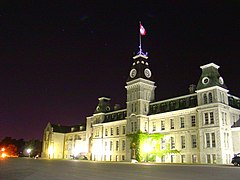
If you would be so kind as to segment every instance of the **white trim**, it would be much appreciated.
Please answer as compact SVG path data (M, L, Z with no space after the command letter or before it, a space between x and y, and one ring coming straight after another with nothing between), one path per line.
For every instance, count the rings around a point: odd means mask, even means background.
M209 67L213 67L217 69L220 67L221 66L219 66L214 63L210 63L202 66L199 67L202 69L208 68Z
M221 87L219 86L211 86L213 87L203 88L205 89L196 90L197 93L200 93L205 91L209 91L214 89L218 89L226 92L229 92L229 90Z
M148 59L148 57L141 54L139 54L135 56L134 55L133 59L138 59L136 58L141 57L147 59Z

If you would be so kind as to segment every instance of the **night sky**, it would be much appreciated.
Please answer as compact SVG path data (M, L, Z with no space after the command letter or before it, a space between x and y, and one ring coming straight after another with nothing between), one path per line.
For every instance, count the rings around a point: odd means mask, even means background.
M186 1L175 0L137 1L130 0L117 2L113 1L63 1L57 0L46 1L28 0L18 1L0 0L0 80L1 84L0 93L0 140L7 136L14 138L35 139L42 139L43 131L48 122L66 125L74 125L85 122L86 117L92 115L98 102L98 98L102 96L110 97L113 105L118 103L125 109L126 93L125 86L132 62L132 57L138 52L139 34L139 20L148 32L146 36L142 37L142 45L143 51L148 52L150 69L151 69L156 83L156 100L161 100L187 94L189 85L197 83L201 74L200 66L212 62L220 66L219 71L229 89L230 94L240 97L240 80L239 71L240 49L240 1Z

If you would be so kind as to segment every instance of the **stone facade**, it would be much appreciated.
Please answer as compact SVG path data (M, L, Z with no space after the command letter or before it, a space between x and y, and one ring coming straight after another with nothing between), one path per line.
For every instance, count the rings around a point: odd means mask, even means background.
M189 94L169 99L158 101L155 100L155 83L152 78L147 56L144 54L139 54L133 58L133 62L125 88L127 89L126 100L126 109L121 109L118 104L111 108L110 98L103 97L99 98L99 102L93 115L86 118L86 125L76 131L71 131L71 127L67 127L64 131L57 128L49 123L45 129L43 143L43 156L50 158L62 158L69 159L75 154L85 154L88 159L96 161L130 161L135 158L135 149L130 148L130 139L126 136L140 131L150 134L158 133L164 135L161 141L161 149L165 149L168 143L171 149L177 149L180 153L174 154L166 154L160 157L155 158L154 162L175 163L206 163L229 164L234 153L240 152L240 131L239 127L240 109L240 98L230 95L223 79L218 72L219 66L213 63L201 66L202 73L196 86L191 85Z

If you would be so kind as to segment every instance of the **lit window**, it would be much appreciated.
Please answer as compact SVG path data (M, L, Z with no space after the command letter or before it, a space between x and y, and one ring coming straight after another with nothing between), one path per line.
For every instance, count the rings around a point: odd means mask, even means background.
M196 163L197 161L197 155L193 154L195 155L192 155L192 163Z

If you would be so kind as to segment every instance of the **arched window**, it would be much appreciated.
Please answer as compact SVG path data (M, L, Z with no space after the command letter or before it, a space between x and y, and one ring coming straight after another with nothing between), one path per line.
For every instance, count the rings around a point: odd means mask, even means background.
M203 100L204 104L207 104L207 95L205 93L203 96Z
M213 97L211 91L208 95L209 101L209 103L212 103L213 101Z

